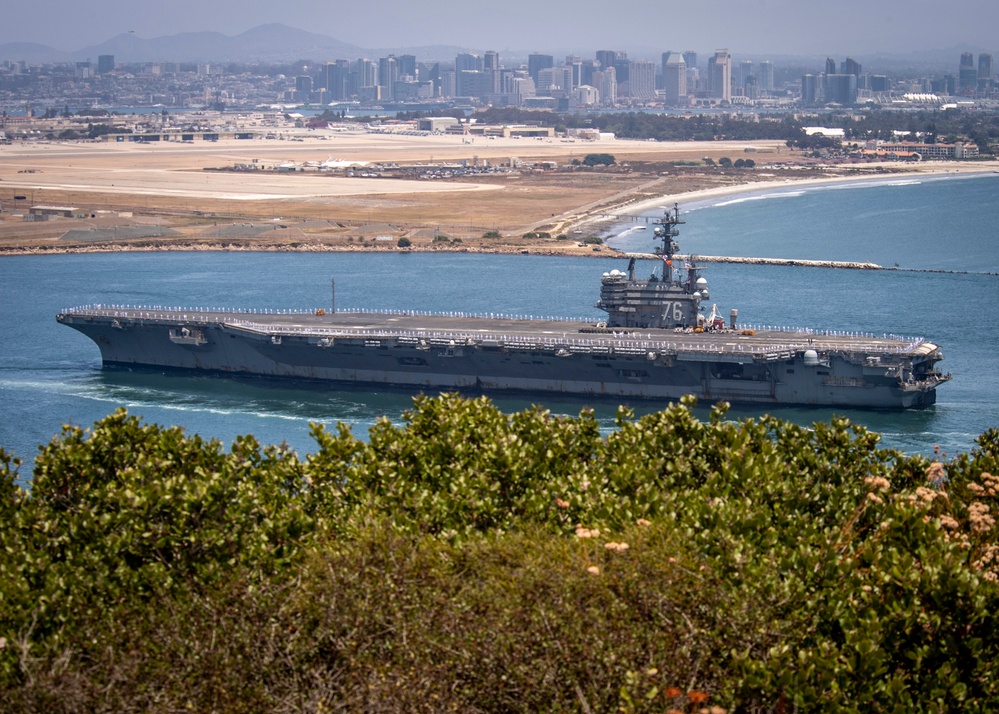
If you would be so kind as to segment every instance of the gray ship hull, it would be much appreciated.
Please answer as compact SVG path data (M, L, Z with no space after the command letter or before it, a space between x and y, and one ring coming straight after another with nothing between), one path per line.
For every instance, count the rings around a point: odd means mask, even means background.
M674 400L689 393L709 402L898 409L929 406L935 402L937 385L950 378L933 368L942 357L937 346L924 341L794 332L699 332L663 329L611 330L580 322L396 314L307 312L281 315L248 312L184 311L91 307L64 311L56 319L89 337L98 345L104 365L197 371L404 388L419 391L460 390L464 391L545 393L637 400Z

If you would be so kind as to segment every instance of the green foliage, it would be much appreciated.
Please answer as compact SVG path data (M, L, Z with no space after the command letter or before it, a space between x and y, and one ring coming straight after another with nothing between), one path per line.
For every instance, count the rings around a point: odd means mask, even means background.
M585 155L585 156L581 163L586 166L596 166L601 165L608 166L613 165L616 161L614 156L606 153L591 153Z
M500 232L495 230L486 231L483 235L483 238L492 239L500 238L502 237Z
M588 236L583 239L584 243L588 245L600 245L603 243L603 239L598 236Z
M88 138L92 139L111 134L128 134L132 133L132 130L128 128L115 126L106 124L89 124L87 134Z
M411 246L413 242L408 238L403 236L398 239L397 243L397 247L402 248L407 248Z
M36 711L72 701L78 709L272 710L334 702L348 710L438 709L644 711L695 710L706 701L737 710L986 711L999 707L999 548L995 518L999 492L999 429L982 434L976 450L939 463L878 448L878 436L841 418L807 428L770 418L729 421L722 405L701 422L685 402L637 419L621 408L614 431L602 436L591 412L559 417L537 407L508 416L487 400L445 395L417 398L401 426L379 420L363 443L343 427L312 427L318 450L305 459L242 437L230 449L116 413L86 431L68 427L37 458L30 493L17 487L17 464L0 451L0 697L8 711Z
M734 162L728 157L721 157L718 162L719 165L724 168L732 168Z
M3 541L19 544L5 550L0 570L14 590L1 593L7 607L0 608L0 635L14 640L30 622L37 636L45 637L72 623L75 618L95 616L115 603L140 601L151 593L193 582L208 585L223 580L231 569L242 565L263 579L290 564L313 526L304 489L304 471L294 455L276 447L261 449L252 437L239 438L225 455L219 444L186 437L180 429L144 426L121 410L96 424L88 434L78 427L65 427L61 437L43 448L36 459L30 499L6 488L4 510L14 515L4 521ZM0 650L0 670L11 665ZM19 595L25 587L34 595L27 600Z

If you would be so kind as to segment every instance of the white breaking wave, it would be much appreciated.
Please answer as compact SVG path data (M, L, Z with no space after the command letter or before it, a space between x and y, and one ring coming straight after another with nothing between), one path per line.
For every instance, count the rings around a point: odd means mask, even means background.
M739 204L746 202L785 198L790 198L799 197L805 194L806 190L795 190L783 192L763 194L730 199L710 205L713 207L721 207Z

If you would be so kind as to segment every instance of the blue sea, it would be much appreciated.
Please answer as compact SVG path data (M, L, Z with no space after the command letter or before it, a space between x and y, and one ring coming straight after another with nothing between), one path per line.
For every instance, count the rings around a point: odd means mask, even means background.
M421 253L228 253L182 252L0 257L0 344L0 447L27 461L20 477L29 482L33 455L67 424L87 426L122 406L149 422L176 426L230 444L237 435L252 434L263 444L287 443L302 456L314 450L308 424L345 422L361 438L380 416L401 424L413 394L382 389L348 389L253 380L102 370L98 349L91 341L53 319L60 309L90 303L167 306L296 309L330 307L331 279L335 279L337 307L604 318L595 307L602 272L625 266L607 250L593 258ZM680 237L681 250L697 254L874 262L893 269L880 271L715 264L706 267L712 301L723 314L736 307L742 324L796 326L924 337L944 347L941 367L955 376L938 390L938 404L924 410L900 412L790 408L731 409L733 419L769 413L807 425L840 414L882 433L882 445L931 456L936 446L948 454L970 450L980 432L999 426L999 194L999 174L968 177L925 178L771 190L680 206L686 223ZM536 401L556 413L573 415L590 406L609 432L617 405L539 396L535 399L495 397L494 401L505 411L521 410ZM648 251L652 233L625 222L616 228L610 242L621 249ZM641 404L639 414L666 405Z

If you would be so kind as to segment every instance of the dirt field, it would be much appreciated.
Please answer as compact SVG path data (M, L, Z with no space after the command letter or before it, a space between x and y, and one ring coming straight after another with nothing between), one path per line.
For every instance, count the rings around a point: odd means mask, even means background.
M765 169L738 170L672 165L708 157L752 157L761 166L770 161L800 161L778 142L698 142L666 143L618 140L595 142L528 139L317 132L293 141L260 139L186 143L59 142L0 146L0 250L91 250L117 248L222 247L337 249L372 247L376 237L392 237L376 244L386 248L405 235L416 249L582 252L576 240L555 240L559 233L583 238L600 232L600 217L611 215L640 200L775 178ZM228 171L236 165L275 167L293 162L301 166L332 160L407 166L450 164L504 166L554 160L561 168L589 153L610 153L618 160L615 167L485 174L438 180L352 177L315 171ZM72 206L81 217L24 222L29 206ZM551 238L523 239L527 231L550 232ZM821 174L814 171L794 171L795 179ZM586 236L572 232L585 224ZM482 237L493 230L502 237Z

